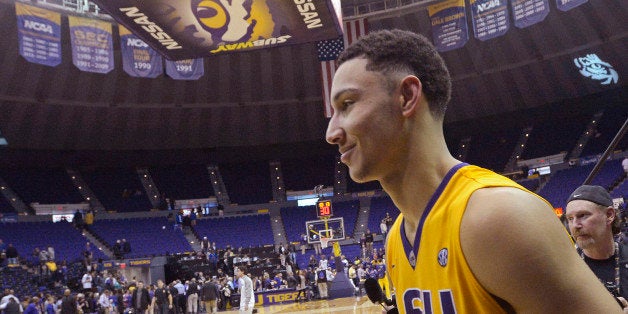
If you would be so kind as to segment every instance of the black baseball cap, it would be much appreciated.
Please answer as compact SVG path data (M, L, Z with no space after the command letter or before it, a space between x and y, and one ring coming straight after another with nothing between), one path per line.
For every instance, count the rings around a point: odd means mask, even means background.
M595 185L582 185L575 190L568 198L567 203L568 203L574 200L585 200L590 201L599 205L606 206L612 206L613 204L612 200L609 193L606 189L601 186Z

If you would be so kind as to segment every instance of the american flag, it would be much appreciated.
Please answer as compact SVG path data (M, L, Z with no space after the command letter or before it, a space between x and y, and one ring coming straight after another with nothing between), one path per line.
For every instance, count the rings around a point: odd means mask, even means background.
M368 27L366 19L356 19L358 20L344 21L344 33L342 38L330 40L322 41L317 44L319 61L321 61L321 67L322 85L324 112L326 118L330 118L333 114L332 102L330 96L332 82L337 66L336 60L345 47L346 47L368 32Z

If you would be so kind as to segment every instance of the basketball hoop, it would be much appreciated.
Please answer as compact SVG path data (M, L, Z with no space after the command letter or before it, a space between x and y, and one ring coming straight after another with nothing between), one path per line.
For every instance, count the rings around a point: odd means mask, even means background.
M323 249L328 247L328 242L332 239L328 237L320 237L320 242L322 250Z

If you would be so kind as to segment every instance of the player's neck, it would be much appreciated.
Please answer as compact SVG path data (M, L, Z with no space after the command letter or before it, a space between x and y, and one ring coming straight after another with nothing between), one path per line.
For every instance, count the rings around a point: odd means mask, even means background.
M434 162L423 162L419 160L409 162L409 166L401 172L397 180L382 181L382 186L389 195L395 204L400 210L409 225L405 227L416 227L430 199L449 171L453 167L461 162L452 157L448 153Z

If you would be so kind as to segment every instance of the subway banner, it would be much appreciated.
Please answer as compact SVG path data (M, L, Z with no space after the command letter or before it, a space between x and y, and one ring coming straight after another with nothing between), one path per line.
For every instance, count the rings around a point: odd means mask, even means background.
M163 65L161 56L144 42L127 29L120 25L119 30L121 50L124 71L131 76L147 78L154 78L160 76L163 72Z
M15 5L18 30L19 54L30 62L54 67L61 63L61 17L58 13L16 2Z
M178 80L197 80L204 75L204 58L198 58L196 59L187 59L174 61L166 60L165 62L166 74L173 79Z
M447 0L434 5L428 6L428 11L432 27L433 41L437 50L443 52L463 47L468 40L468 31L464 0Z
M123 25L169 60L193 59L223 53L242 51L337 38L341 33L340 19L335 8L341 4L336 0L156 0L149 1L131 0L93 0L97 5L108 13L119 23Z
M72 50L73 64L82 71L98 73L107 73L114 69L113 41L112 36L112 27L110 23L94 19L83 18L74 16L68 16Z

